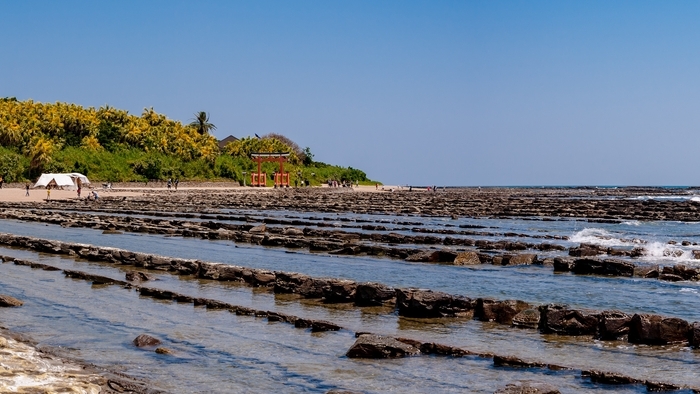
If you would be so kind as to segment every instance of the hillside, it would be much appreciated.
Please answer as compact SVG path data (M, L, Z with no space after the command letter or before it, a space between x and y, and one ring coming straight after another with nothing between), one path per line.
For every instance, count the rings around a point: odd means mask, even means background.
M308 180L315 185L330 180L372 183L363 171L349 167L341 167L314 161L310 148L301 149L297 144L282 135L271 134L258 138L245 137L219 148L217 139L209 133L215 128L204 111L196 114L193 123L187 124L173 120L147 107L139 117L109 106L94 108L65 103L41 103L30 100L20 102L14 98L0 98L0 175L8 182L34 180L41 172L81 172L95 181L110 181L114 182L160 180L175 178L186 180L233 180L243 183L243 172L249 174L256 166L249 156L253 152L290 152L289 162L284 169L291 174L292 184L297 180ZM270 176L278 168L275 163L263 163L263 170Z

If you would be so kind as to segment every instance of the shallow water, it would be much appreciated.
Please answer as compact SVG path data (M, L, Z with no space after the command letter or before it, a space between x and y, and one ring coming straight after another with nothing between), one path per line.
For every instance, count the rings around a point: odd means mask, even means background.
M236 284L185 278L154 271L159 280L147 285L195 296L212 298L238 305L332 321L350 330L316 334L285 324L170 302L156 301L115 286L91 286L83 281L64 278L62 273L37 270L5 263L0 266L0 292L26 300L25 307L0 311L0 322L12 329L29 333L44 344L68 348L71 355L99 365L119 365L129 374L149 379L170 392L323 392L336 387L371 392L490 392L507 383L520 380L547 381L566 393L606 390L618 392L645 392L641 387L594 386L571 372L494 368L490 360L473 357L462 358L424 357L386 361L354 361L342 356L354 341L351 331L367 331L459 346L472 351L489 352L584 369L604 369L636 377L700 386L696 367L700 361L700 351L679 347L632 346L625 342L600 342L589 338L541 335L535 330L520 330L497 324L460 319L423 320L402 318L386 308L357 308L350 305L326 305ZM330 256L219 241L137 234L103 234L97 230L12 221L0 221L0 231L56 240L87 243L184 258L192 258L260 268L383 283L397 287L419 287L476 297L519 299L535 303L559 302L586 308L656 313L697 321L700 284L693 282L665 282L651 279L609 278L552 273L549 267L460 267L407 262L385 258ZM652 223L594 224L599 228L622 239L635 238L700 241L698 224ZM457 224L485 225L488 231L546 233L575 236L592 223L565 220L556 222L479 219L464 219ZM1 253L66 268L91 272L120 279L129 268L16 249L0 248ZM176 351L173 357L133 348L130 341L145 331L165 340L163 345ZM385 220L425 221L423 225L438 228L448 221L440 218L389 217Z

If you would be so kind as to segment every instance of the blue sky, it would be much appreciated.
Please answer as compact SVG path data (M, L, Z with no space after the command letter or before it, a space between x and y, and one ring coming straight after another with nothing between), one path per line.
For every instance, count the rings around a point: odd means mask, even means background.
M317 160L364 169L370 177L392 184L491 185L700 185L700 22L700 2L592 1L248 1L106 1L30 1L0 2L0 95L45 102L66 101L88 106L113 105L139 115L145 106L186 122L199 110L209 111L217 138L279 132L312 149Z

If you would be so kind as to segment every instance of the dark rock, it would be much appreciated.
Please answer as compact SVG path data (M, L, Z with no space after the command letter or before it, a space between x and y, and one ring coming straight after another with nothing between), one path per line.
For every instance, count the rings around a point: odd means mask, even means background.
M632 277L634 273L635 265L629 262L625 261L611 259L607 259L603 261L603 275L611 276L615 276Z
M357 285L355 292L355 305L360 306L378 306L382 305L386 302L394 299L396 295L395 289L379 283L361 283Z
M330 322L317 320L315 320L311 322L311 331L314 332L337 331L341 329L342 327Z
M155 298L160 299L172 299L175 294L171 291L153 288L144 287L140 287L138 290L141 295Z
M527 309L520 312L512 318L512 326L520 328L531 328L533 329L538 328L540 320L540 313L538 309Z
M689 280L696 281L700 280L700 268L693 267L689 267L684 265L675 265L673 268L674 274L680 276L685 280Z
M348 280L337 280L331 280L328 286L323 289L323 294L324 302L329 303L338 303L353 302L355 299L355 295L357 286L356 282Z
M671 384L654 381L645 381L645 385L648 392L659 392L676 391L681 389L682 387Z
M138 347L144 347L155 346L161 344L161 341L158 339L146 334L141 334L133 340L133 344Z
M596 335L598 324L598 317L595 311L579 310L571 309L564 305L549 304L539 307L541 316L540 323L540 330L545 333L553 333L567 335Z
M629 332L629 324L631 320L631 316L619 311L613 311L604 311L599 315L598 338L604 340L616 340L625 335Z
M560 391L554 387L550 385L545 383L524 381L524 382L509 383L505 386L498 389L493 394L560 394Z
M520 359L516 357L510 356L499 356L497 355L493 357L494 366L499 367L499 366L516 367L529 368L544 367L546 364L531 362L527 362Z
M467 297L455 296L440 292L434 292L430 290L406 289L396 289L397 305L400 316L425 318L438 317L472 317L474 312L475 302Z
M169 349L164 347L159 347L155 349L155 353L166 355L170 355L173 354L172 350Z
M689 340L690 346L691 346L695 348L700 348L700 322L696 322L692 323L691 328L689 332Z
M597 245L587 244L580 244L580 247L569 248L569 255L575 257L584 257L595 256L607 253L607 249Z
M554 272L567 272L572 270L573 266L573 260L568 258L556 257L553 260L553 268Z
M434 343L421 343L418 341L414 341L418 343L413 344L409 343L411 345L416 347L420 349L421 353L426 354L432 354L446 356L458 357L462 357L470 353L460 348L445 345ZM405 343L405 341L399 338L399 340Z
M286 293L297 293L301 285L306 281L310 279L310 277L306 275L295 273L275 272L275 277L274 292L283 294Z
M673 274L660 274L658 278L661 280L675 282L682 281L685 279L681 277L681 276Z
M690 324L686 321L678 318L665 318L659 315L641 314L635 314L629 323L630 327L628 337L628 342L633 343L656 345L665 345L671 343L683 343L688 341L691 328Z
M495 321L502 324L511 324L515 316L522 311L531 308L531 305L519 300L515 300L497 301L489 299L477 299L476 305L475 316L482 321Z
M579 275L604 275L604 265L602 261L598 259L594 258L585 258L581 259L578 259L573 262L572 272Z
M393 358L420 355L420 350L415 347L399 341L393 338L374 335L361 335L348 351L345 355L350 358Z
M8 295L0 295L0 307L18 307L23 305L23 301Z
M650 278L658 278L660 270L659 266L658 265L654 266L635 266L633 277Z
M156 278L151 275L143 272L135 271L128 271L125 275L126 280L130 282L137 282L153 280Z
M592 382L599 383L615 385L622 385L642 383L639 380L626 376L617 373L607 372L593 370L589 371L582 372L582 376L588 376Z

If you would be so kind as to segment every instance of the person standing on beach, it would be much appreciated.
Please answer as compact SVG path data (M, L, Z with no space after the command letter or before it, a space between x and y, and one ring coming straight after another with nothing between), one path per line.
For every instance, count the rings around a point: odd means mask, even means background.
M0 176L0 188L1 190L4 182L4 178Z
M179 183L179 178L176 178L174 185L175 192L176 191L177 191Z
M50 186L47 186L47 201L49 201L50 200L51 190Z
M167 189L170 190L171 188L172 183L172 179L170 177L167 181Z
M30 188L29 182L28 184L27 182L25 186L26 192L25 196L30 196L29 192Z
M77 191L77 195L79 199L81 196L81 186L78 186Z

